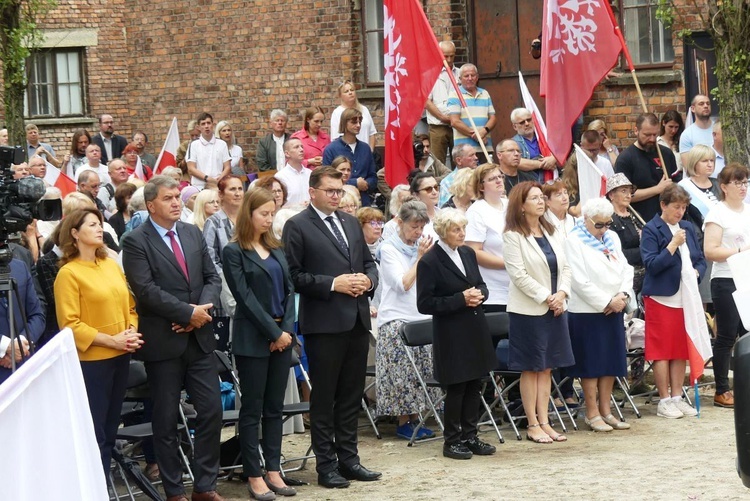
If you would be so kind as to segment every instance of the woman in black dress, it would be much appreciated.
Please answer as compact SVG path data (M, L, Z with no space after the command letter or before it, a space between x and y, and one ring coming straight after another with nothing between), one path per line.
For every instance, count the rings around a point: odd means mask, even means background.
M606 188L607 196L613 206L612 224L610 229L616 233L620 240L623 253L627 261L634 269L633 288L636 295L641 292L645 271L642 260L640 250L641 232L646 223L635 209L634 210L630 204L635 188L627 177L622 173L617 173L607 180Z
M481 306L489 293L479 270L474 250L464 244L467 219L458 209L443 209L433 220L434 229L440 240L422 257L417 266L417 305L419 312L433 316L433 359L435 379L442 384L446 392L444 416L445 425L443 455L453 459L469 459L474 455L492 455L495 451L495 447L480 440L476 435L481 402L481 380L496 364L489 329Z

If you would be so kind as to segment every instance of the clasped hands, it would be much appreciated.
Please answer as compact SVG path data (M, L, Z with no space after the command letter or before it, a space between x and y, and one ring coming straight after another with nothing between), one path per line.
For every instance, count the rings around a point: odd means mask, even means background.
M466 306L472 308L480 306L484 300L484 296L480 290L475 287L471 287L471 288L464 290L463 294Z
M20 337L22 350L19 349L18 340L14 341L13 343L8 345L6 352L2 358L0 358L0 367L11 369L12 367L11 355L14 349L15 361L17 364L25 357L29 356L29 343L24 337Z
M283 351L291 345L292 341L292 337L290 333L283 331L280 337L275 341L270 343L269 347L271 352L278 351Z
M624 310L627 304L627 297L621 292L613 297L603 311L604 314L607 315L614 313L618 313Z
M365 274L359 273L354 273L350 274L344 274L334 277L334 290L340 293L347 294L353 297L358 297L368 291L372 284L369 278Z
M564 302L566 297L566 293L562 291L559 291L549 296L546 301L549 309L553 311L555 317L560 316L564 311Z
M177 333L186 333L202 327L206 324L212 321L212 317L209 311L213 306L212 302L207 304L199 305L191 304L193 311L189 324L186 327L176 323L172 323L172 330Z
M137 332L135 328L131 326L127 329L120 333L119 333L111 338L115 345L115 348L126 352L133 353L144 344L141 333Z

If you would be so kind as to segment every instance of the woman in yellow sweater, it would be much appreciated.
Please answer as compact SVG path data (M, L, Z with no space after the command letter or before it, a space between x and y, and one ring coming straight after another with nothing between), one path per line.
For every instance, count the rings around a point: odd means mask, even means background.
M121 407L126 388L131 354L142 345L141 334L136 331L137 319L134 299L128 288L124 275L116 261L108 257L103 238L102 216L96 209L84 208L75 211L65 217L61 223L59 238L62 253L61 266L54 285L57 319L61 329L68 327L72 329L78 352L104 471L106 476L110 468L111 454L120 420Z

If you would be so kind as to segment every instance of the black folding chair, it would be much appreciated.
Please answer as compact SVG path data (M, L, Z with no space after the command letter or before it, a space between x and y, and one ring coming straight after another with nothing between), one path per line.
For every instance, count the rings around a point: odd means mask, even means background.
M416 364L413 352L408 348L428 346L432 344L433 340L433 332L432 319L424 320L405 323L399 327L399 334L405 347L405 351L415 375L419 382L429 406L429 410L425 413L420 413L420 418L419 423L415 426L411 437L407 445L412 446L416 443L416 439L418 432L424 425L427 419L433 416L440 427L441 432L444 431L444 426L437 411L437 409L442 403L445 398L445 394L435 401L432 400L430 393L429 388L440 388L442 391L442 385L431 376L424 378ZM437 436L432 438L420 440L420 442L424 442L437 439Z

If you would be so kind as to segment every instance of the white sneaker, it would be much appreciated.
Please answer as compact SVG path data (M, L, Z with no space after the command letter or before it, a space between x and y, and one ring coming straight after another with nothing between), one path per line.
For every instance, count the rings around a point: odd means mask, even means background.
M694 417L698 415L697 410L690 405L681 397L680 400L675 402L675 401L672 402L675 407L686 417Z
M665 401L660 401L657 407L657 416L666 418L671 419L678 419L684 416L683 412L670 400Z

